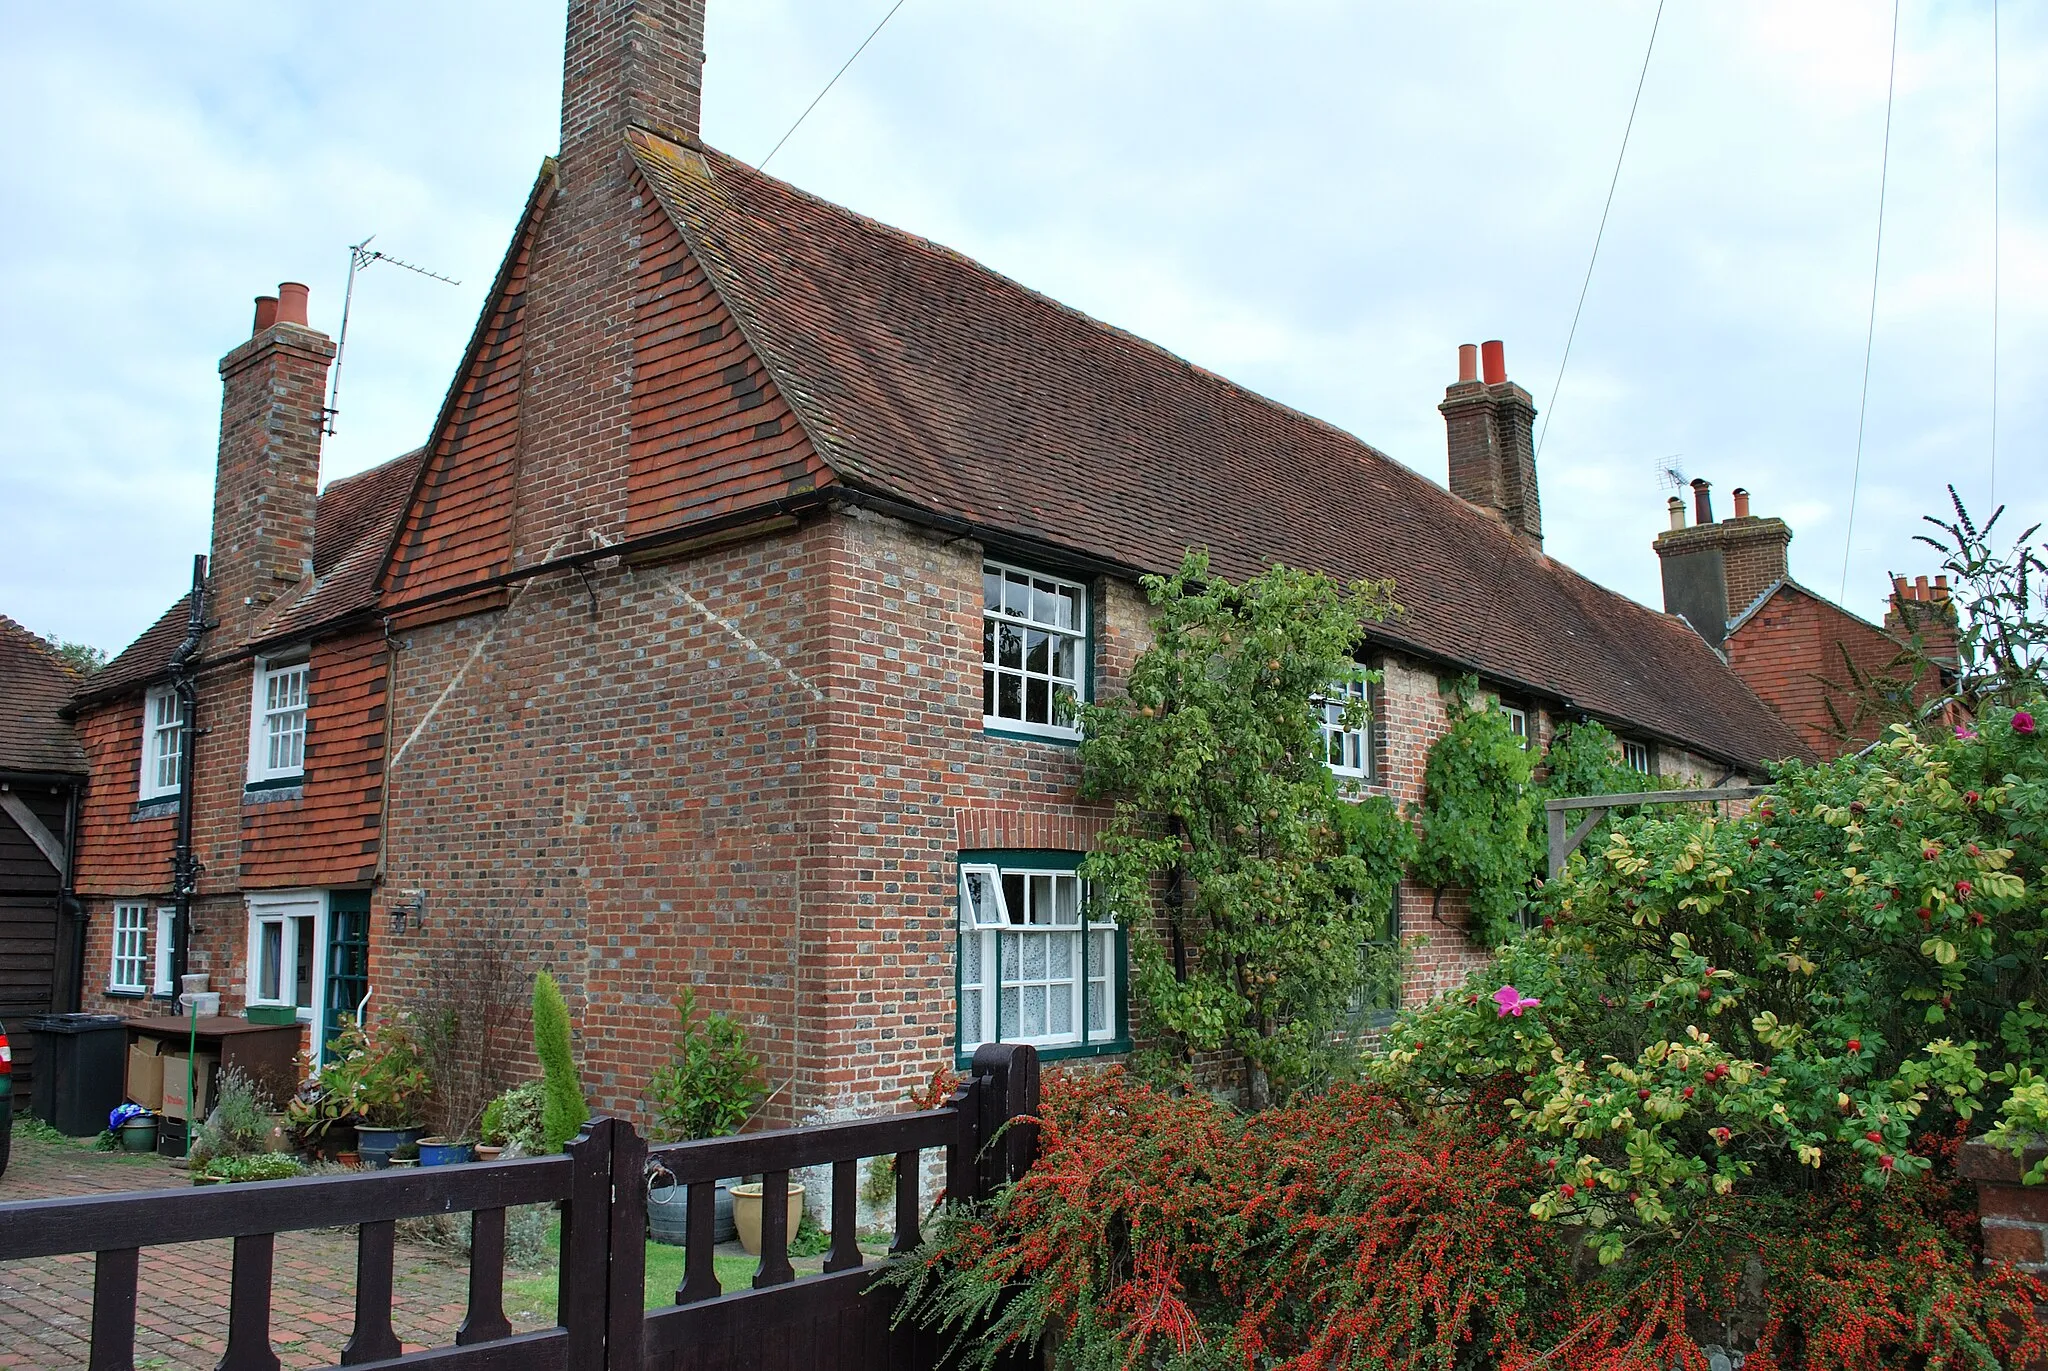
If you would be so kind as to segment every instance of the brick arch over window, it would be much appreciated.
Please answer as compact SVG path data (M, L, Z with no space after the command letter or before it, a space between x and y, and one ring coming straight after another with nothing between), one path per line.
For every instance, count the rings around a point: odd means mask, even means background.
M1015 850L1088 851L1096 848L1098 835L1107 822L1107 812L1086 810L1051 812L1000 807L971 807L955 810L956 846L962 850L1008 849Z

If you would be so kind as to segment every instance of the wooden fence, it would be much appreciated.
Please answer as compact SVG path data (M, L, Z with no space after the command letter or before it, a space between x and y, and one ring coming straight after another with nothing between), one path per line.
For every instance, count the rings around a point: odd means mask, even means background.
M234 1240L223 1371L277 1371L270 1339L272 1261L277 1232L349 1226L359 1230L354 1325L341 1365L445 1371L701 1371L734 1367L845 1371L935 1367L937 1349L922 1331L892 1328L889 1293L868 1293L875 1273L854 1241L859 1162L872 1157L893 1157L897 1184L892 1255L914 1249L929 1198L919 1192L923 1155L944 1152L947 1200L977 1198L1022 1173L1035 1156L1035 1124L1038 1094L1037 1054L1029 1046L991 1045L978 1049L971 1072L944 1106L933 1110L653 1148L623 1120L594 1120L560 1157L0 1205L0 1261L95 1252L90 1371L133 1371L139 1249L222 1237ZM772 1196L794 1169L830 1165L832 1246L820 1275L797 1278L788 1259L786 1207L763 1204L761 1256L750 1290L722 1291L712 1264L713 1189L718 1178L759 1173ZM391 1323L395 1220L463 1212L473 1215L468 1307L453 1345L403 1354ZM535 1202L561 1204L558 1325L515 1336L502 1306L506 1209ZM647 1172L658 1161L690 1196L684 1279L671 1305L649 1310L644 1302Z

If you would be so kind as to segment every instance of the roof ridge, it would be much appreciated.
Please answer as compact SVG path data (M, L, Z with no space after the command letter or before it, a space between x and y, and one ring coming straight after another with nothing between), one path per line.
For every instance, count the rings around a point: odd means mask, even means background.
M54 667L63 672L68 679L74 683L88 679L88 674L80 671L67 660L57 653L53 645L42 635L4 613L0 613L0 626L17 634Z

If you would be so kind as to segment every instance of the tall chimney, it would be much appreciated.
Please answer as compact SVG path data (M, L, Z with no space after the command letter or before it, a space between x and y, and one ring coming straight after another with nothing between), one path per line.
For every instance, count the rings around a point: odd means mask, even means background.
M521 329L524 354L519 401L522 416L550 416L522 421L513 561L537 559L564 537L581 537L588 528L623 528L631 444L631 387L640 213L626 131L636 127L679 142L697 139L701 104L705 0L570 0L567 9L557 193L548 204L530 259Z
M1936 576L1931 586L1924 574L1909 582L1905 577L1894 575L1893 591L1884 620L1884 629L1902 640L1918 639L1919 645L1929 659L1946 666L1955 666L1959 660L1957 612L1951 600L1946 575Z
M1540 548L1543 539L1534 447L1533 400L1525 390L1506 379L1503 342L1492 339L1477 348L1481 375L1473 375L1473 344L1459 348L1459 380L1448 388L1440 408L1447 425L1450 489L1461 498L1496 515Z
M1695 526L1685 527L1682 502L1674 495L1669 502L1673 523L1653 544L1660 559L1666 612L1683 615L1706 640L1719 649L1730 623L1789 574L1787 549L1793 533L1782 519L1752 517L1750 492L1739 488L1734 492L1735 517L1718 523L1713 520L1709 482L1696 478L1691 484L1695 499Z
M253 336L222 359L223 401L214 498L210 566L210 602L221 625L220 643L239 646L267 605L310 570L328 368L336 351L330 338L307 325L307 287L286 282L275 297L258 297Z

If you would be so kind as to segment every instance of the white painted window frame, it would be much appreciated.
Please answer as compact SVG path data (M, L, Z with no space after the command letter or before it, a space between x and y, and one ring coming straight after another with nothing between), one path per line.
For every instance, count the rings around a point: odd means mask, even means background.
M1655 756L1651 745L1646 742L1625 738L1621 740L1623 766L1642 775L1655 775Z
M176 990L172 975L172 967L175 938L176 906L165 905L156 908L154 931L155 942L152 950L153 978L153 993L159 996L171 996Z
M1520 739L1525 749L1531 746L1532 737L1530 712L1522 707L1497 701L1496 708L1505 716L1512 735Z
M1370 682L1361 674L1331 687L1329 691L1315 697L1324 749L1324 758L1331 772L1340 779L1369 784L1377 780L1372 732L1373 722L1369 712L1363 725L1356 729L1345 729L1342 724L1342 714L1353 699L1370 705Z
M184 725L181 707L173 687L161 686L146 691L144 699L140 763L138 777L138 800L146 801L176 796L179 792L179 779L183 763L182 748ZM165 709L172 712L175 722L164 722Z
M245 1003L255 1006L295 1007L299 1022L317 1025L325 999L328 901L324 890L295 890L246 895L248 915L244 992ZM290 990L296 985L297 943L293 921L302 918L312 919L312 967L309 979L309 1005L297 1006ZM267 996L260 993L263 929L270 924L280 924L278 979L279 995Z
M252 681L249 751L247 778L249 785L303 778L310 702L309 662L303 654L286 657L255 659ZM296 683L296 704L288 694L284 706L273 706L269 695L274 682L287 688ZM296 729L273 730L271 721L296 715ZM282 740L286 759L281 765L273 762L274 744Z
M1091 596L1085 584L1025 567L983 559L983 680L984 728L997 731L1022 733L1064 740L1080 739L1079 708L1089 698L1089 647ZM1024 631L1028 655L1028 634L1036 632L1071 642L1074 664L1073 676L1064 678L1051 671L1034 672L1023 662L1013 668L1001 662L1000 635L1006 627ZM1004 584L1004 603L1007 607L1012 578L1023 577L1029 585L1045 587L1057 597L1062 592L1073 592L1077 622L1072 625L988 606L988 581L993 576ZM1053 712L1051 698L1061 687L1072 690L1077 718L1072 726L1036 722L1020 716L1029 711L1029 683L1043 680L1048 690L1048 720ZM1014 718L1001 714L1001 682L1005 677L1019 680L1020 717Z
M1026 1043L1045 1048L1083 1047L1117 1040L1122 1034L1115 955L1118 927L1112 922L1089 918L1086 884L1073 870L1039 867L1005 867L998 863L978 862L961 865L959 890L960 1002L956 1007L960 1051L968 1053L986 1041ZM1000 945L1004 937L1045 939L1049 969L1052 938L1073 938L1069 1000L1071 1031L1065 1033L1021 1034L1022 998L1026 987L1057 984L1050 974L1032 980L1016 979L1020 1000L1018 1034L1001 1035L1001 1010L1004 968ZM1010 922L1003 877L1051 877L1075 883L1076 922L1069 924L1022 924ZM1087 1028L1088 991L1093 985L1103 1008L1101 1028ZM974 940L982 975L976 983L966 980L970 940ZM979 1014L970 1016L966 1006L969 992L978 993ZM1045 1020L1050 1026L1052 1011L1049 997ZM1103 944L1110 950L1106 957L1099 954Z
M141 901L121 901L113 905L111 924L111 951L107 990L112 994L137 995L147 993L145 978L150 972L148 949L150 918L148 905Z

